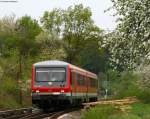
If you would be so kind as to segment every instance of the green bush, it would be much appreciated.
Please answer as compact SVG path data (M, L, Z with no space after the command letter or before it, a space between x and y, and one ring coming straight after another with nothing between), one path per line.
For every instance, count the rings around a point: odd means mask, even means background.
M148 82L149 80L148 81L149 72L146 70L144 73L138 72L127 71L123 72L119 72L111 70L108 70L106 74L106 78L103 80L101 80L102 87L101 90L101 92L103 88L104 92L103 90L104 93L106 88L108 91L108 98L118 99L122 99L122 98L135 96L136 97L140 100L145 103L150 103L150 89L148 84L144 82ZM146 73L148 75L143 75ZM105 93L102 94L105 95Z
M9 78L1 80L0 87L0 107L6 108L10 108L19 107L18 99L19 91L17 84L17 83L16 81Z
M123 115L119 114L115 114L117 115L113 115L107 119L143 119L139 117L139 116L131 114L125 114Z
M18 102L13 96L8 95L4 95L2 96L1 97L0 104L0 108L20 108L21 106Z
M1 81L0 88L4 93L7 93L13 95L17 95L19 90L17 89L19 89L16 81L12 79L8 78L6 79L4 79Z
M110 71L107 72L107 83L106 87L104 84L104 88L107 89L108 89L108 95L112 97L113 98L118 98L116 99L120 98L119 99L121 98L133 96L138 96L141 91L138 84L139 77L138 75L134 73L129 71L123 72L120 73L120 72L110 70Z
M141 88L140 92L137 97L138 99L145 103L150 103L150 91L148 90L142 90Z
M137 82L138 82L139 77L135 74L132 72L125 72L121 73L121 76L119 80L120 80L120 83L118 85L118 92L117 97L120 98L128 97L133 96L138 96L140 92L140 90Z
M100 106L99 106L92 108L86 112L83 113L81 119L108 119L109 115L113 115L111 114L115 113L116 110L115 110L114 106L108 105L102 105Z
M132 107L132 109L130 113L135 114L133 115L137 115L143 119L150 119L150 118L147 117L150 117L150 104L138 103L137 104L133 104Z
M111 105L102 105L94 107L87 111L82 113L82 115L81 119L150 119L150 104L136 103L131 105L130 106L130 110L127 110L122 112L119 108L115 108L115 106Z
M140 79L139 81L138 81L141 92L140 93L138 96L139 99L145 103L150 103L150 65L148 64L144 64L146 65L141 65L137 71L135 72L139 75Z

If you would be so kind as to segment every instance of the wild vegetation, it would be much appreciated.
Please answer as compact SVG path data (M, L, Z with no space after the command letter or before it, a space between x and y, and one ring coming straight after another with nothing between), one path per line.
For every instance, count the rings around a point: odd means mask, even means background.
M140 103L136 104L133 104L129 106L124 106L125 110L122 110L116 106L112 105L100 105L90 109L90 110L87 111L83 113L82 117L80 118L83 119L149 119L150 117L150 107L149 109L150 104L145 104Z
M150 110L149 106L150 102L150 73L149 74L150 68L149 62L150 60L150 39L149 26L150 18L149 14L150 10L150 0L141 1L143 0L128 0L124 1L120 0L112 0L113 6L107 11L111 11L111 9L115 9L118 17L118 25L114 32L106 34L103 40L105 42L105 46L108 50L108 63L109 68L107 68L106 72L100 74L102 84L101 85L101 91L107 89L108 98L122 98L130 96L136 96L141 103L137 103L132 105L129 105L130 109L123 112L115 107L116 106L106 105L107 106L101 105L97 107L92 108L88 111L83 113L82 118L85 119L142 119L150 119ZM106 94L106 91L103 93Z
M24 16L20 18L16 19L15 16L7 16L0 19L0 107L18 107L28 105L30 105L28 98L27 98L30 94L30 90L31 70L32 63L43 60L51 60L55 59L59 60L63 60L98 74L100 82L100 98L106 94L106 89L108 98L121 98L129 96L135 96L145 103L150 103L150 58L150 39L149 26L150 18L149 14L150 10L150 4L149 0L142 1L130 0L123 1L121 0L111 0L114 4L112 8L116 10L119 17L117 28L112 32L107 33L102 29L95 25L95 24L91 17L93 15L89 7L85 7L81 4L68 7L68 9L55 9L51 11L45 11L40 21L33 19L29 16ZM110 112L114 107L106 107L106 112ZM4 103L3 100L4 100L10 103Z

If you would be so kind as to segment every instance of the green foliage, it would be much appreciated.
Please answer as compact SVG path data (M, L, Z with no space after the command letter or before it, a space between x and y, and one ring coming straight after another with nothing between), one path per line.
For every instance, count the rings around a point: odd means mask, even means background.
M132 70L137 66L136 62L137 64L137 57L136 59L133 49L132 51L132 47L130 43L130 39L128 42L128 39L123 37L122 35L121 37L120 31L115 31L115 32L107 34L105 40L104 39L105 43L104 42L105 46L105 50L106 48L108 53L109 59L109 67L115 70L117 70L121 72L127 70Z
M108 119L143 119L137 116L132 114L127 114L121 115L117 114L119 115L114 115L110 118Z
M57 40L59 39L56 34L54 37L53 35L46 31L42 32L36 37L36 40L40 47L40 52L38 58L39 56L40 60L47 60L56 59L63 60L65 57L66 56L64 51L62 47L62 43L63 44L61 40Z
M15 36L15 32L14 32L16 27L15 26L16 21L14 16L8 16L10 17L5 17L2 19L0 19L0 56L3 57L9 57L11 55L12 47L14 47L13 43L14 44L16 39Z
M117 108L114 107L116 106L107 105L103 105L97 106L93 108L92 108L86 112L82 113L82 118L80 119L149 119L150 115L150 105L148 104L137 103L132 105L131 104L131 109L125 112L123 112Z
M83 113L81 119L108 119L109 116L116 112L115 107L110 105L99 105L101 106L97 106L93 108L92 108L86 112Z
M111 0L113 3L113 7L117 12L118 18L119 16L118 22L118 26L114 33L108 34L107 44L108 48L110 45L111 62L113 66L121 71L135 68L140 64L146 59L148 58L150 50L150 43L149 45L150 35L149 31L150 29L149 25L150 21L150 1L148 0L143 0L145 1L139 0Z
M102 49L99 49L99 46L97 42L93 41L87 41L92 43L90 45L88 42L80 53L78 58L80 63L79 63L81 67L97 74L100 72L104 72L105 65L104 52Z
M133 104L132 107L131 113L135 115L137 115L142 119L149 119L150 117L150 104L136 103L138 104Z
M106 74L107 77L104 81L103 79L101 80L102 84L102 90L107 89L108 91L108 96L115 98L120 98L118 99L131 96L137 96L137 97L141 94L141 90L139 86L138 82L140 79L140 77L135 73L129 71L123 72L121 73L114 70L108 70Z
M63 39L65 43L64 50L66 51L67 55L67 61L71 63L75 62L77 57L79 53L82 49L82 46L83 48L85 43L86 37L86 36L88 28L93 26L91 16L92 14L89 8L84 8L83 5L76 5L73 7L69 7L65 13L64 14L64 22L65 26L64 31L65 31L63 35L64 35Z
M141 78L139 82L141 86L141 88L144 88L146 90L150 90L150 72L149 74L150 70L150 65L149 64L145 64L145 65L140 66L138 70L136 71L138 75L139 73L140 78Z
M41 32L41 29L39 25L36 20L31 19L31 17L27 16L23 16L23 17L17 20L16 25L17 23L16 29L18 37L17 41L16 42L16 47L17 47L20 54L18 55L26 56L31 55L35 55L36 51L38 50L38 46L35 41L35 37Z
M140 79L138 82L139 87L141 91L140 95L137 97L143 101L143 102L150 103L150 72L149 74L150 70L150 65L144 64L146 65L142 65L138 67L140 68L135 72L139 75Z
M1 98L0 103L0 108L12 108L12 109L16 108L20 108L21 106L15 98L11 96L7 95L4 96L6 97Z
M0 87L2 92L1 93L4 91L6 94L15 95L18 93L18 86L17 86L15 81L11 79L7 78L8 79L3 80L5 79L1 80L1 82Z
M107 71L106 79L101 79L102 87L100 90L102 91L100 92L104 92L106 88L108 91L108 98L115 98L119 99L127 97L134 96L138 98L140 100L145 103L150 103L150 89L148 88L149 86L147 81L147 83L143 83L145 82L145 78L143 78L143 76L145 77L147 73L149 74L149 72L148 71L145 75L145 72L144 75L141 73L134 72L128 71L120 73L116 71L111 70ZM102 93L103 96L106 93Z
M88 44L90 44L96 42L95 50L97 53L99 46L99 42L103 39L101 38L102 32L97 26L95 26L91 18L92 12L91 14L91 10L87 7L88 8L84 8L82 4L78 5L77 5L69 7L67 10L55 9L53 11L49 12L46 11L41 19L42 24L44 28L50 35L52 40L55 39L60 41L61 39L62 43L61 42L63 50L65 53L65 60L71 63L80 65L80 61L82 58L79 61L78 57L80 57L80 52L83 50L90 50L87 48L83 48ZM90 63L92 61L91 59ZM56 37L57 35L57 39ZM97 46L98 44L98 48Z
M137 84L138 78L138 76L132 72L123 72L122 74L121 72L120 81L118 87L119 90L118 91L117 97L121 98L131 96L138 96L138 95L140 91L140 90Z
M18 80L29 79L30 73L31 75L31 65L33 62L29 64L30 63L26 64L29 57L31 58L37 54L38 49L38 45L35 39L37 35L41 32L41 28L38 24L37 21L31 19L31 17L25 16L16 20L14 16L9 16L11 17L5 17L2 19L0 19L0 44L0 59L1 75L0 80L1 78L0 89L1 93L0 94L0 98L3 100L9 101L8 105L4 103L0 102L3 107L9 106L8 107L13 106L11 107L19 106L19 101L20 93L18 84ZM9 99L5 99L7 95Z
M18 102L18 93L19 91L18 86L15 80L13 80L7 77L7 79L5 76L5 79L1 79L0 82L1 82L0 85L0 107L10 108L15 107L15 108L20 106Z
M108 91L108 95L115 97L118 93L118 89L120 84L120 79L119 81L120 77L120 73L118 71L114 70L108 70L105 75L107 77L105 79L101 79L102 85L102 90L103 90L107 89Z
M60 25L62 25L63 19L63 11L60 9L54 9L54 10L50 12L46 11L44 13L43 18L42 16L41 21L43 25L44 29L49 30L47 31L51 31L49 33L54 36L55 35L59 35L60 31L61 33Z
M138 94L137 97L139 99L143 102L146 103L150 103L150 91L148 90L143 90L141 89Z

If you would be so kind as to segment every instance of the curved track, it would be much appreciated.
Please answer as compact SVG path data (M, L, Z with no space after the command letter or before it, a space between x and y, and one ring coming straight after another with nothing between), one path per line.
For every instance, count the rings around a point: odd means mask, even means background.
M19 119L42 119L48 117L50 118L48 119L55 119L59 116L65 113L65 111L58 111L58 112L44 113L33 114L26 116L22 118Z
M73 111L78 109L80 108L62 109L56 110L46 113L45 113L41 111L39 111L35 112L30 109L32 108L28 108L24 109L10 110L3 111L0 111L0 119L42 119L48 117L48 119L55 119L63 114L65 114L65 113Z

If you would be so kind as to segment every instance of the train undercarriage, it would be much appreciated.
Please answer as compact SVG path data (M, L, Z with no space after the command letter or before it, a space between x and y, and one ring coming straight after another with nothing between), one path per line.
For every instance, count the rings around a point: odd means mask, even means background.
M41 109L46 110L52 108L58 108L63 107L78 106L82 104L84 102L90 102L97 101L97 97L93 97L86 99L88 98L72 98L71 96L69 97L62 95L35 95L33 96L32 97L32 102L33 106L39 107Z

